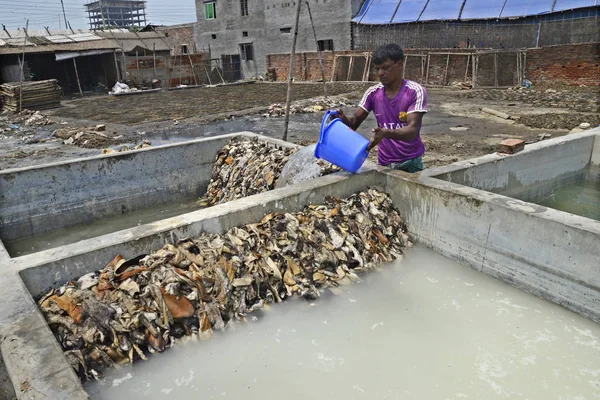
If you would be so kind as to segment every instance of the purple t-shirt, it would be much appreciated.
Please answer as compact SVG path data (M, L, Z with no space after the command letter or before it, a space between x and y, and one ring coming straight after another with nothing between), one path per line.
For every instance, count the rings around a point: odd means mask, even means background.
M407 125L406 115L415 112L427 112L427 96L425 88L415 82L404 79L400 89L395 97L391 101L387 98L383 84L375 85L366 91L359 105L363 109L368 112L374 112L379 127L383 129L398 129ZM410 141L401 141L384 138L379 145L378 160L380 165L401 162L424 155L425 150L419 132L416 138Z

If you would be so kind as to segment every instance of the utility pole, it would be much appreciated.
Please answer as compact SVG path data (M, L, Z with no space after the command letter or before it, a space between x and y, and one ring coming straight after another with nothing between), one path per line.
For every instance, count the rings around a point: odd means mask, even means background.
M288 82L287 91L286 106L286 110L284 128L283 140L287 142L288 133L289 119L291 98L292 92L292 83L294 75L295 52L298 33L299 20L301 8L302 0L296 0L297 4L295 20L294 33L290 57L290 64Z
M314 24L311 11L309 2L307 0L306 3L312 27L314 37L317 50L318 59L322 76L324 93L324 96L327 97L327 93L326 82L323 64L321 51L318 44L318 41Z
M65 11L64 4L63 0L61 0L61 4L64 18L65 24L65 29L69 28L68 27L68 25Z

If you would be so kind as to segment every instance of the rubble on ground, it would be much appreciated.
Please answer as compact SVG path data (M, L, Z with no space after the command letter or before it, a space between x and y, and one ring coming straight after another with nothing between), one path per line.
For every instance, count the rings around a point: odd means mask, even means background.
M290 105L290 114L303 113L315 113L325 111L329 109L333 109L344 106L352 106L355 104L343 96L331 96L329 97L321 96L310 99L302 100L294 102ZM269 106L267 113L263 114L263 117L276 117L285 115L285 104L276 103Z
M218 152L212 171L212 178L207 191L207 200L210 205L215 205L274 189L281 173L291 154L295 153L298 149L283 147L278 147L256 139L244 139L234 138ZM340 169L323 160L318 161L322 171L322 176L339 170Z
M580 112L600 112L600 97L597 90L581 88L576 88L565 90L533 88L511 88L504 90L481 90L469 91L463 95L468 98L480 98L485 100L506 101L515 101L530 104L541 107L549 107L566 108Z
M549 129L571 129L579 126L580 124L585 123L595 127L600 124L600 114L583 114L570 112L572 113L555 113L533 114L527 114L521 115L518 119L518 123L534 128Z
M92 127L58 128L53 136L63 140L64 145L73 145L85 148L100 148L107 147L111 145L117 144L121 136L114 136L111 134L105 132L105 125L99 125Z
M139 144L132 147L128 145L124 145L116 148L106 148L102 150L102 154L111 154L124 152L133 150L137 150L146 148L151 147L151 142L147 140L144 140L143 142Z
M31 132L32 128L50 125L54 123L51 119L38 111L24 110L19 113L15 113L5 110L0 113L0 133L8 132L27 133Z
M405 248L410 245L404 222L387 194L373 189L344 198L328 197L322 205L308 205L299 213L272 213L253 224L234 228L221 235L206 234L167 245L151 254L143 254L127 260L118 255L101 270L87 274L47 293L37 302L70 364L83 381L98 378L103 369L146 359L149 353L162 352L186 336L223 329L229 321L238 320L270 303L277 303L293 296L300 296L310 300L318 299L322 290L358 281L360 272L372 270L401 256Z

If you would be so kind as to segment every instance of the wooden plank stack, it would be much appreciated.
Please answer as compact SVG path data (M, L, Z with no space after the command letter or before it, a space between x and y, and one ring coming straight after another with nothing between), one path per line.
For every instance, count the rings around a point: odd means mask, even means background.
M22 102L22 109L39 110L59 107L63 92L56 79L50 79L50 80L27 82L20 83L18 82L7 83L0 85L0 94L4 108L14 112L20 112L20 102ZM22 100L20 98L22 94Z

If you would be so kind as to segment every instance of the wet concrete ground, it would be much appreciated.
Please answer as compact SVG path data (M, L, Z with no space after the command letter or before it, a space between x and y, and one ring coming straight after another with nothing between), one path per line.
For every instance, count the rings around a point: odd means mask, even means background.
M285 101L285 84L269 83L257 83L219 88L206 88L118 97L100 96L62 102L64 107L48 112L57 124L36 129L36 133L25 136L7 135L0 141L0 169L21 167L101 154L102 148L120 149L124 144L131 147L145 140L151 142L152 146L246 130L282 139L284 117L266 118L262 116L273 101ZM539 133L549 133L554 137L566 134L567 130L532 129L510 120L505 120L481 112L480 107L485 106L506 112L532 115L549 112L568 114L568 110L546 109L529 105L467 98L459 91L448 89L428 89L429 111L425 118L422 133L427 150L424 160L426 167L438 166L494 152L498 143L508 137L522 138L529 142L537 141ZM64 144L61 139L52 138L52 132L59 128L85 126L106 124L108 134L120 139L108 142L96 149L86 149ZM317 141L323 112L291 115L288 140L303 144ZM364 90L370 83L348 84L336 83L327 87L330 93L350 93L346 96L356 104ZM302 83L296 86L294 100L322 94L322 84ZM376 120L371 115L359 129L360 134L369 137ZM355 107L343 107L345 112L352 113ZM155 117L161 121L149 121Z

